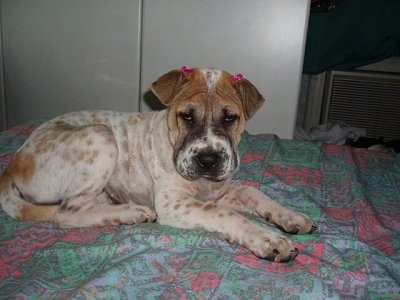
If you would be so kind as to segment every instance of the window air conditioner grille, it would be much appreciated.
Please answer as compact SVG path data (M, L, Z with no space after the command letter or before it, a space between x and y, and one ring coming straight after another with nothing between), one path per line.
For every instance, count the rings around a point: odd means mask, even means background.
M333 71L329 73L323 111L322 116L322 123L333 122L344 122L353 126L367 129L367 136L373 138L382 138L389 140L400 139L400 75L382 73L364 72L349 72Z

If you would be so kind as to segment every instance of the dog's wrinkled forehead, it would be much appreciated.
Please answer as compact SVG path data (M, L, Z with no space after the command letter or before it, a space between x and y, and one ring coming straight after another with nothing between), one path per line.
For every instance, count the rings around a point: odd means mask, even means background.
M179 70L173 70L160 77L157 81L153 83L151 88L153 92L165 106L170 107L174 104L178 104L179 102L186 101L195 95L204 94L208 95L208 100L213 100L218 93L219 101L224 100L225 103L219 103L222 105L237 105L243 113L246 121L260 108L264 101L264 99L255 86L252 84L240 74L232 75L225 71L212 68L189 68L183 67Z

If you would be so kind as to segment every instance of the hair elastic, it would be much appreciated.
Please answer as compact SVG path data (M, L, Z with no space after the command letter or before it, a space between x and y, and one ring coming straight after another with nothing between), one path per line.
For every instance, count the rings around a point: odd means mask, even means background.
M242 80L243 77L244 76L240 73L233 75L229 77L230 80L234 82Z
M191 67L190 69L185 66L182 66L181 68L181 72L188 74L192 73L193 71L193 70Z

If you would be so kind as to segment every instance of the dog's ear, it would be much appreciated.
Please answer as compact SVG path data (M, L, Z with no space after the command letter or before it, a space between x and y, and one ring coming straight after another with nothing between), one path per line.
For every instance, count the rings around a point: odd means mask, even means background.
M187 82L186 75L182 71L178 70L172 70L162 76L156 81L152 84L151 89L152 91L165 106L168 106L173 98L178 92L184 83Z
M233 82L232 85L235 90L241 99L243 106L246 120L250 119L261 107L265 101L264 97L260 94L256 87L249 81L244 78Z

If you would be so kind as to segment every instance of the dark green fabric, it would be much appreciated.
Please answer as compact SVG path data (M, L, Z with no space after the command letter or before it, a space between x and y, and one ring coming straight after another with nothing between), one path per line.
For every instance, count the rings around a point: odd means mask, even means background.
M327 13L311 13L310 16L303 71L306 74L316 74L326 70L334 69L337 70L347 70L378 61L391 56L400 56L400 0L344 0L339 3L335 9Z

